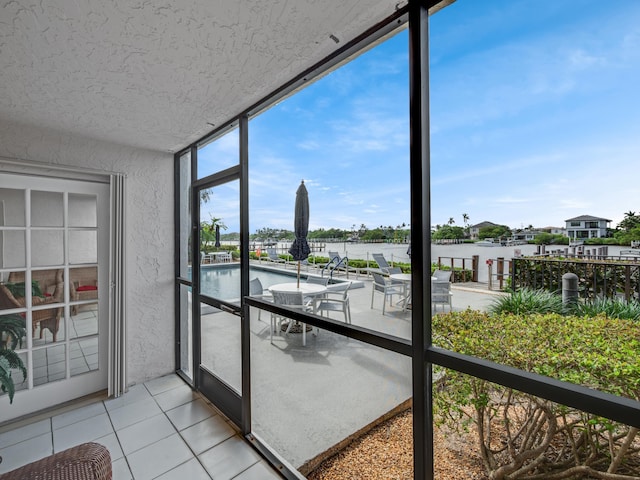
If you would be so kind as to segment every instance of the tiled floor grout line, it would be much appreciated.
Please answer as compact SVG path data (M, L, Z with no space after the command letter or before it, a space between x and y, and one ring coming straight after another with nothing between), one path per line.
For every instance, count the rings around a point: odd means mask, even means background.
M114 425L111 417L110 412L106 405L103 399L101 402L107 414L107 418L108 418L114 434L116 441L119 447L122 452L122 457L124 460L131 475L132 479L136 480L133 476L133 473L131 473L131 467L128 459L125 453L116 429ZM113 466L113 459L112 464Z
M47 419L49 423L51 442L51 454L55 453L54 434L53 420L53 416L51 416Z
M201 466L208 476L212 478L196 454L175 425L171 420L167 414L167 413L158 402L155 395L153 395L145 385L145 387L160 409L162 413L167 419L172 426L174 430L190 451L192 455ZM175 466L166 472L164 472L156 477L157 478L183 465L192 459L189 459ZM158 392L158 395L169 391L174 389L169 389L162 392ZM195 401L192 398L191 402Z
M161 390L163 384L155 384L152 389L145 382L140 384L140 399L130 402L115 403L112 408L108 408L109 399L101 398L78 407L92 409L78 416L63 418L58 422L54 422L54 418L76 411L72 409L59 412L52 412L44 418L49 429L48 434L50 454L56 453L56 431L68 428L102 414L106 413L111 431L91 441L101 443L100 439L105 439L111 434L115 435L114 450L117 445L121 452L121 456L115 461L124 460L120 467L124 470L126 465L127 474L135 480L129 456L160 441L170 437L177 433L180 440L187 448L190 457L153 478L158 478L181 467L190 462L195 457L199 467L208 479L213 479L212 475L205 466L201 456L219 446L236 438L245 441L241 433L230 420L219 411L208 399L198 392L191 390L191 395L182 397L178 390L183 387L175 386ZM116 429L113 419L114 413L122 408L144 401L149 397L153 398L155 404L171 427L171 433L161 438L149 437L154 440L147 445L138 448L134 451L126 453L119 432L130 427L154 417L144 418L140 420L133 416L128 420L134 422L129 425L123 425L120 430ZM191 446L184 434L187 429L212 419L222 422L230 429L231 435L202 451L199 455L195 452L196 444ZM177 420L182 417L184 412L180 412L176 418L177 423L173 422L167 412L183 407L190 412L193 408L202 413L200 404L205 407L209 416L192 423ZM255 461L232 477L234 479L239 477L262 461L260 456ZM172 400L173 394L169 393L174 390L178 395ZM196 414L192 419L198 419L200 414ZM166 402L161 395L167 394ZM162 397L162 403L157 399ZM181 432L179 425L183 425ZM192 468L197 468L194 463ZM88 412L93 414L87 416ZM162 405L167 405L164 409ZM100 404L101 408L96 405Z

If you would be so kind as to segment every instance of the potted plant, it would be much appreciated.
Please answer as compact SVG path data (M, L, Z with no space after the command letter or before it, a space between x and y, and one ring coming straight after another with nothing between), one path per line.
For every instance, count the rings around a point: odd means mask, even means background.
M23 377L22 381L26 381L27 372L23 362L19 355L15 351L16 347L21 347L23 339L26 335L24 318L18 314L0 315L0 333L2 337L0 344L0 389L4 392L8 393L10 402L12 403L15 391L15 384L12 375L12 369L17 369L22 373Z

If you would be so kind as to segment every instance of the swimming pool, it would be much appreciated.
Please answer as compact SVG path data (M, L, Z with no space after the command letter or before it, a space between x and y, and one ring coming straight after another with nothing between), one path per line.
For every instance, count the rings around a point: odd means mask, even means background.
M201 266L201 293L217 298L227 300L236 300L240 298L240 265L237 264L233 265L205 265ZM282 271L275 271L251 265L249 268L250 274L250 279L259 278L262 284L265 289L274 284L296 281L296 273L293 271L288 272ZM301 281L306 281L306 274L301 274Z

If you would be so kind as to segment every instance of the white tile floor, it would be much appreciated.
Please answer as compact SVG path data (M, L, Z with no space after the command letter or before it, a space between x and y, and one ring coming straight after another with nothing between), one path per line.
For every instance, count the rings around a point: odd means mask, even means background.
M248 444L229 422L209 403L190 389L177 375L169 375L130 388L129 392L118 398L95 402L26 424L22 422L15 428L5 427L0 434L0 455L4 459L0 465L0 474L30 462L87 441L95 441L106 446L111 454L114 480L144 480L148 479L177 480L264 480L281 478Z

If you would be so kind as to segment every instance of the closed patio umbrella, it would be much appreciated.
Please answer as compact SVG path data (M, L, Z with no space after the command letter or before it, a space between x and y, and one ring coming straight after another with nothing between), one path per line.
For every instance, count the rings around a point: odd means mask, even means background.
M298 288L300 281L300 262L308 257L310 252L310 248L307 241L308 228L309 224L309 208L308 193L303 180L296 192L296 198L294 216L294 229L295 239L289 251L294 260L298 261L297 282Z

